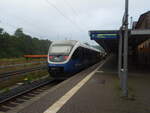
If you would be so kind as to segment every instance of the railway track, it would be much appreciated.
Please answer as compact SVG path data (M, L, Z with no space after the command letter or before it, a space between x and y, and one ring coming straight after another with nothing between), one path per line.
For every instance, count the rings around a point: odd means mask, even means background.
M47 78L46 79L38 80L40 81L35 81L29 84L23 84L13 89L8 92L0 94L0 104L2 104L2 103L7 101L11 99L26 93L31 91L35 89L46 85L54 81L54 79L51 79L51 80Z
M6 65L0 66L0 69L11 68L19 66L23 66L35 64L39 63L42 64L46 63L46 61L33 61L29 63L16 64L11 65L10 63L10 65Z
M45 69L48 67L45 65L42 66L34 67L33 68L23 69L15 71L5 72L4 73L0 73L0 80L2 80L6 78L10 77L14 75L26 74L27 73L39 70Z
M33 97L34 93L36 95L38 95L37 92L41 93L43 93L43 90L49 89L50 88L45 88L45 86L49 85L55 82L55 80L53 79L46 78L44 79L40 79L42 80L35 81L29 84L23 84L17 87L6 93L0 94L0 112L5 112L11 110L9 109L3 108L2 106L7 106L7 108L11 107L12 106L7 103L13 102L19 98L22 98L24 96L28 97L27 96ZM39 89L42 90L41 92L39 92ZM19 104L21 103L17 102L15 103L19 103Z
M19 84L14 87L10 89L8 90L10 91L5 92L1 92L0 94L0 113L2 112L6 112L7 110L2 107L1 106L7 106L7 103L12 102L10 101L16 98L20 97L29 93L35 90L41 89L42 88L54 82L55 81L54 79L50 79L49 76L45 76L45 78L40 78L42 79L38 80L28 83L29 82L25 83ZM40 66L26 69L16 70L18 71L13 71L2 73L0 73L0 81L7 80L9 79L9 77L21 75L23 75L27 73L36 71L40 70L47 69L47 66L45 65Z

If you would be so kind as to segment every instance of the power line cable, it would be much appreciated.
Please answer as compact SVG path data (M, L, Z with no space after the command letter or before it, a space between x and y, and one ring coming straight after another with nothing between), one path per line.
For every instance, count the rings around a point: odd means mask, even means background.
M76 17L79 17L79 15L76 10L72 7L72 5L69 3L68 0L64 0L65 3L66 3L66 5L70 7L70 8ZM84 24L84 29L86 30L86 28L87 27L86 24L83 23L82 24ZM85 27L86 26L86 27Z
M69 6L73 13L77 16L78 16L78 14L74 8L73 9L72 5L66 0L63 1L65 2L67 6Z
M48 0L45 0L48 4L58 11L58 13L71 23L80 29L80 30L85 31L81 28L73 21L68 17L58 8L57 7L57 6Z

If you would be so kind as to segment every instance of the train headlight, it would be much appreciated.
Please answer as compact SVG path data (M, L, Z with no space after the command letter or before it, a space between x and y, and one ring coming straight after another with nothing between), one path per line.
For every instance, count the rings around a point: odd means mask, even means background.
M53 56L49 56L49 59L53 59Z
M64 56L64 59L67 60L69 56Z

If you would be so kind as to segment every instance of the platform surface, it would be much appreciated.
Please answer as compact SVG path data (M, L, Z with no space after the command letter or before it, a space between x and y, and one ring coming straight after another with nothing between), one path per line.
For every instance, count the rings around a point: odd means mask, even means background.
M130 99L122 99L120 96L120 92L118 86L117 65L116 58L114 57L110 57L105 63L103 62L99 63L82 72L81 73L76 75L61 83L55 87L47 91L47 94L32 103L19 111L16 113L150 113L150 102L148 101L150 98L150 92L146 93L147 98L142 95L145 93L139 93L143 86L144 87L148 88L147 84L148 85L150 85L149 81L142 80L140 81L145 82L145 85L141 86L139 91L138 83L137 79L139 80L140 78L136 76L131 76L131 80L133 83L133 87L135 90L133 97ZM100 67L97 69L95 68ZM144 89L143 92L145 91Z

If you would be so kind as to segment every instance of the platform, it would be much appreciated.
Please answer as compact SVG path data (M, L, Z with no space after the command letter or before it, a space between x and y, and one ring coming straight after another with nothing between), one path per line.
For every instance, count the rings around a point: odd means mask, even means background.
M135 93L136 97L131 98L131 100L125 100L121 98L119 92L118 87L117 66L116 57L112 57L108 59L89 68L63 82L49 90L44 95L23 108L22 108L18 111L12 111L9 113L64 113L146 113L150 112L150 106L149 108L150 102L145 99L150 99L150 93L148 90L146 96L148 97L144 98L143 93L137 93L136 91L139 91L137 85L139 81L136 80L141 78L139 76L134 79L134 75L130 77L134 80L133 81L132 85L135 86ZM140 89L141 91L143 86L144 87L148 85L150 85L150 83L147 78L143 80L145 81L141 80L145 85L141 85ZM145 91L143 88L143 92Z

